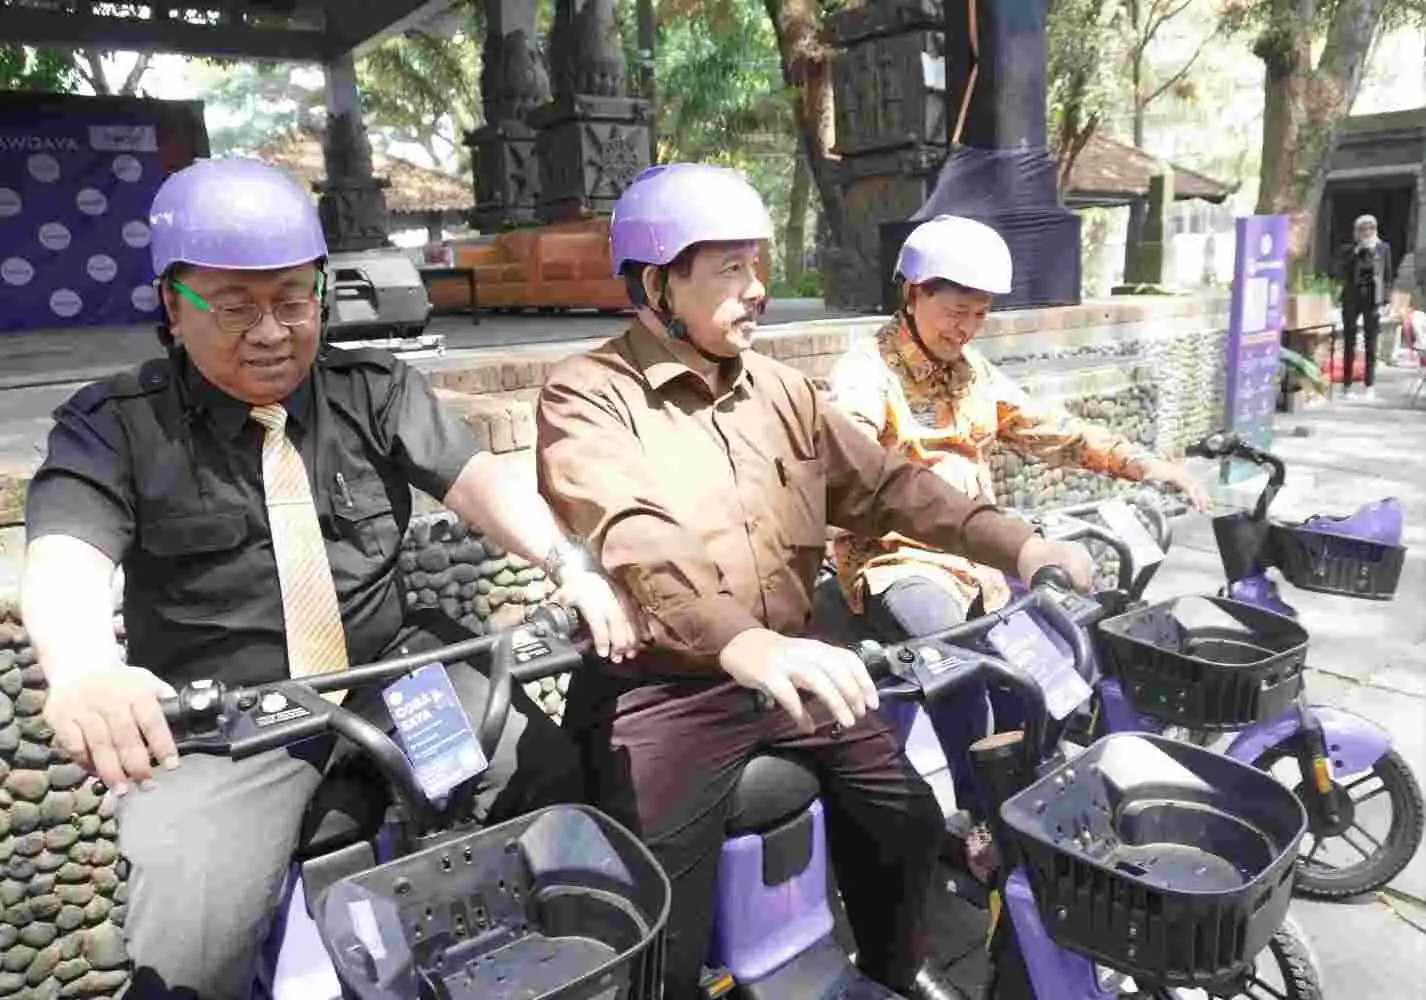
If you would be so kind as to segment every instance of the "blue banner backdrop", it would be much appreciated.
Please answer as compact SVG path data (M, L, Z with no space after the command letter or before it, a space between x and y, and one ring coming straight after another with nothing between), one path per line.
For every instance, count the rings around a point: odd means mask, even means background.
M62 115L41 112L10 112L0 118L0 304L0 332L64 327L145 323L156 320L159 306L149 254L148 209L164 175L159 150L159 123L140 114L103 107L71 107Z

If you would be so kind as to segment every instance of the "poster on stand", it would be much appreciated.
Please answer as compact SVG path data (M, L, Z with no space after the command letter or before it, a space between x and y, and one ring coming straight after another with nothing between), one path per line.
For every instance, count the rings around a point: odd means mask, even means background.
M1270 449L1280 385L1279 359L1287 291L1288 239L1288 217L1282 215L1240 217L1236 223L1236 250L1226 351L1225 425L1244 439L1262 449ZM1255 471L1247 467L1235 469L1225 461L1222 471L1223 482L1229 482Z

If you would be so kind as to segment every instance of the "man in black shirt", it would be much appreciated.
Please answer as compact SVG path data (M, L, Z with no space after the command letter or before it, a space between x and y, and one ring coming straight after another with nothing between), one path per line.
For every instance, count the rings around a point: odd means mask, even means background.
M1354 378L1358 321L1360 316L1365 348L1365 364L1363 372L1364 398L1373 398L1377 345L1380 322L1380 307L1386 304L1393 280L1391 246L1379 237L1376 217L1363 214L1354 223L1355 242L1343 248L1338 266L1343 285L1341 299L1343 330L1343 395L1350 395Z
M183 682L208 676L240 686L333 670L466 637L447 617L406 615L395 563L411 513L411 485L436 497L503 547L547 566L590 623L599 651L617 659L635 648L632 630L608 581L587 570L532 486L512 481L436 398L424 377L384 352L327 350L321 343L320 299L326 248L311 198L285 174L255 160L201 161L167 179L152 205L152 250L168 321L159 329L169 357L86 387L57 410L46 457L28 496L23 615L51 688L45 714L59 744L119 794L119 847L131 863L127 935L144 996L159 986L194 990L205 1000L248 997L258 948L326 752L274 751L239 762L199 755L178 760L157 699ZM497 752L478 782L477 816L492 822L546 803L579 798L583 786L573 748L521 692ZM451 664L450 679L472 717L484 708L486 681L469 665ZM113 639L110 586L116 565L125 569L126 666ZM350 695L347 706L389 727L378 691ZM151 756L167 769L155 777Z

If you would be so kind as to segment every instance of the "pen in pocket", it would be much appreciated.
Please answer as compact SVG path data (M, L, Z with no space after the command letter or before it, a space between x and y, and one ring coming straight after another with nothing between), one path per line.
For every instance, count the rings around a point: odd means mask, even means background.
M344 476L341 472L337 472L335 478L335 483L338 495L344 507L350 508L354 505Z

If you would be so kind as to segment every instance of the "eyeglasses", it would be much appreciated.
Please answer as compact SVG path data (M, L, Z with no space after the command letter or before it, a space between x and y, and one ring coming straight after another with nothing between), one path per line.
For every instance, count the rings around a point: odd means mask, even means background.
M311 321L316 317L323 287L322 275L318 273L313 293L300 298L288 299L275 302L268 308L251 301L235 306L213 305L192 289L177 279L171 278L170 283L174 290L196 307L213 315L220 329L230 334L242 334L258 325L269 311L278 323L287 327L299 326Z

